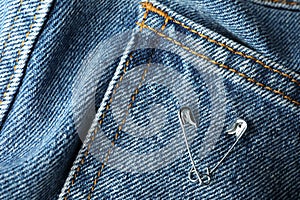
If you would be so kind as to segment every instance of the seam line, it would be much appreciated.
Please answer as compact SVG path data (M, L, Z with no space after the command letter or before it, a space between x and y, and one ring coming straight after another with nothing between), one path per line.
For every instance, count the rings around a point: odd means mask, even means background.
M160 36L165 38L170 41L178 45L201 58L219 66L235 73L245 78L249 81L254 83L259 86L263 87L268 90L272 91L276 94L283 95L283 98L287 99L297 105L300 105L300 103L294 100L290 97L285 95L285 94L278 90L274 90L271 88L261 83L257 82L253 79L244 74L241 73L227 66L216 61L212 60L206 56L198 53L190 49L179 42L159 32L144 24L148 15L149 11L159 14L165 18L165 22L161 29L164 30L169 20L170 20L182 26L181 22L177 21L169 16L163 11L158 9L152 5L152 3L145 2L141 5L143 6L146 4L151 4L154 10L152 10L147 7L141 23L136 23L141 27L141 31L144 28L151 30ZM78 166L75 171L70 185L69 186L65 195L64 200L68 200L67 199L72 187L75 183L76 177L77 179L77 174L81 169L80 165L83 165L86 157L89 153L91 146L91 144L94 140L99 130L99 126L96 126L94 130L86 150L83 156L80 161ZM132 106L139 91L139 88L144 80L149 67L151 63L148 63L147 67L144 71L140 82L138 86L135 90L131 98L132 102L128 105L128 109L125 114L125 118L122 120L121 125L120 124L112 142L111 141L112 146L115 146L115 141L119 138L119 134L123 126L126 122L126 118L129 113L129 110ZM130 63L133 57L131 52L129 58L126 62L123 73L119 78L119 82L116 84L111 96L98 122L100 126L102 125L107 113L114 99L114 96L121 83L126 72L126 68ZM90 200L92 194L105 166L105 164L108 160L112 149L108 149L105 159L101 166L101 167L93 181L93 186L92 186L87 198ZM203 37L211 42L214 41L219 45L222 44L216 41L211 39L207 36L207 38ZM190 28L189 31L194 30ZM225 47L228 45L223 44L224 46ZM272 69L278 71L280 70Z
M6 51L5 52L7 45L7 43L11 36L12 31L15 25L17 20L18 20L19 16L17 15L20 13L23 2L23 0L20 0L19 3L19 7L17 11L16 16L15 15L14 20L9 29L9 31L7 35L6 39L3 44L3 49L1 53L0 62L1 64L2 60L2 59Z
M86 158L90 151L92 142L94 141L98 131L99 131L99 127L97 125L94 130L86 150L84 153L84 155L81 159L79 164L80 164L76 169L76 170L74 173L73 177L65 195L64 200L67 200L68 196L70 193L72 187L75 183L75 181L77 177L77 173L79 173L82 167L81 167L84 163ZM102 114L98 123L101 127L106 116L106 114L110 107L114 99L114 95L116 94L117 90L122 82L124 76L126 72L126 69L129 65L133 57L132 53L129 54L129 60L128 58L123 69L123 73L120 75L119 80L116 84L113 91L111 96L107 104L106 105L105 109Z
M3 49L1 53L0 62L1 63L5 54L8 41L10 39L12 31L19 17L18 14L20 13L23 2L23 0L20 0L19 3L19 7L17 11L16 17L15 17L13 22L9 29L9 33L7 35L6 39L3 44ZM3 95L2 99L4 99L6 91L7 89L8 91L8 87L10 84L11 79L12 81L13 75L15 72L15 68L14 70L10 76L9 81L8 79L8 84L6 85L5 90L3 93ZM0 98L0 104L1 106L3 102Z
M25 45L25 43L29 36L32 30L32 29L36 23L37 16L37 12L38 12L41 6L41 3L45 0L40 0L40 1L36 8L35 13L33 17L33 21L29 26L29 30L26 32L25 37L22 41L20 46L17 52L17 58L15 60L15 65L13 67L13 72L9 79L9 81L3 94L2 100L0 100L0 106L2 105L5 100L4 100L6 96L11 85L10 81L12 80L15 75L15 71L16 72L19 60L20 57L22 53L22 49ZM23 3L23 1L21 0L19 1Z
M113 140L111 143L111 147L108 150L106 154L105 159L100 169L97 173L96 176L93 181L93 184L88 195L87 200L91 200L91 196L95 189L95 187L100 177L105 166L108 161L110 155L112 151L112 148L115 147L115 143L118 139L121 131L126 122L127 118L129 114L129 110L131 109L139 92L139 89L142 85L144 81L147 74L149 68L151 64L151 56L150 58L145 69L144 69L140 80L138 85L135 89L133 94L131 97L131 102L128 104L125 115L122 120L117 130Z
M160 29L164 30L168 21L171 21L177 24L186 29L192 33L196 34L202 38L207 40L207 41L218 45L225 48L231 52L244 58L249 59L260 65L265 68L271 71L289 79L290 81L294 83L300 87L300 82L288 74L272 67L266 64L253 56L244 53L240 51L238 51L231 47L226 44L220 42L216 40L212 39L208 36L195 30L181 22L169 16L167 13L156 7L151 3L149 2L142 2L141 4L143 8L145 8L148 13L150 11L157 14L165 18L166 19L164 25Z
M272 2L277 4L290 5L300 5L300 3L298 2L294 2L290 1L288 2L285 0L260 0L263 2Z
M255 84L258 86L270 91L283 97L283 98L288 100L294 104L299 106L300 104L300 102L297 101L286 95L286 94L279 90L276 90L268 86L257 81L243 73L240 72L224 64L218 62L208 57L193 50L181 43L156 30L145 24L140 24L142 23L137 22L137 25L142 26L142 28L146 28L151 31L173 43L176 45L180 46L180 47L196 56L201 58L207 61L220 67L228 70L246 79L246 80Z

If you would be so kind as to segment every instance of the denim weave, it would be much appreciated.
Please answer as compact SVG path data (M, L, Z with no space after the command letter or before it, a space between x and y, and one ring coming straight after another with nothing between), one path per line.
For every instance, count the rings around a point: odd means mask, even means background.
M198 24L158 3L143 3L137 20L139 25L119 66L104 98L86 141L81 150L60 197L66 199L95 199L99 198L118 199L162 198L223 199L299 199L299 125L299 75L296 67L289 61L289 69L276 62L285 63L286 61L276 54L276 48L295 48L297 37L293 41L294 46L280 47L280 41L271 43L266 36L272 37L260 23L254 20L242 2L227 2L201 1L197 7L203 15L192 15L177 7L186 7L193 10L195 2L164 2L170 7L194 19L198 20ZM234 140L223 134L237 116L248 121L248 130L241 143L218 170L211 185L204 187L188 182L187 175L190 165L182 140L166 151L161 151L181 130L176 119L176 111L183 105L189 105L200 112L199 128L191 145L195 161L200 167L211 166L219 161ZM149 138L146 143L136 135L150 134L153 129L141 129L140 125L147 126L150 102L163 103L171 114L167 116L169 123L164 124L168 132L161 131L153 143ZM156 64L161 64L167 68L173 68L179 71L181 75L191 82L196 92L197 105L192 104L191 99L193 94L183 82L180 88L174 78L168 93L164 93L165 68L159 68ZM217 77L207 78L212 82L224 81L226 99L214 101L216 107L222 108L225 100L226 118L222 121L223 110L212 112L212 95L221 95L221 91L213 93L207 92L209 84L202 77L217 73ZM222 134L216 139L212 133L206 140L204 137L212 126L208 123L217 117L212 129L216 134L219 129L218 123L223 123ZM131 91L132 96L128 100L128 108L121 102L114 106L114 102L126 95L126 90ZM155 48L144 52L133 50L144 45L143 41L156 44ZM140 76L129 75L131 82L124 82L127 73L135 69L139 72ZM181 102L171 96L183 92L188 98ZM283 55L290 58L294 56L293 62L299 62L296 55L283 50ZM200 69L200 75L193 67L200 59L204 60ZM169 164L157 167L155 163L162 158ZM150 159L146 156L156 149L157 156ZM115 123L114 117L123 111L124 115ZM199 24L205 24L215 31L211 31ZM163 157L178 153L176 158ZM252 6L258 9L256 4L248 3L248 7ZM127 122L130 115L134 116L133 121ZM152 66L159 73L151 73ZM146 66L139 69L142 61ZM207 148L213 148L203 155ZM118 110L112 117L114 108ZM204 145L216 143L210 147ZM154 107L157 113L161 110ZM144 78L144 72L149 73ZM162 85L152 85L158 82ZM232 39L231 41L220 34ZM163 48L168 51L159 51ZM151 97L153 92L156 98ZM125 126L131 127L128 131ZM106 138L112 142L107 143ZM178 36L176 32L183 34ZM122 151L131 152L127 154Z
M95 1L6 0L0 2L0 60L1 69L0 90L1 125L0 142L0 199L300 199L300 194L299 124L300 116L300 24L300 1L230 0L142 1ZM197 128L186 126L187 138L197 169L203 174L206 167L212 168L228 150L237 138L226 132L239 117L248 123L247 130L230 154L212 175L210 185L205 186L189 181L188 176L191 165L177 113L182 106L189 106L195 114Z

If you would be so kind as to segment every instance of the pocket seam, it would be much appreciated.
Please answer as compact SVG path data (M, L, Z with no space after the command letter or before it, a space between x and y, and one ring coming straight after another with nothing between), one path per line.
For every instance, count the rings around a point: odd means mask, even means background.
M131 102L128 104L125 115L122 120L115 135L114 134L114 139L111 143L111 146L114 147L115 145L115 140L116 142L119 137L119 134L121 131L126 122L126 120L129 114L129 110L132 108L134 101L135 103L136 96L139 92L139 89L144 81L149 68L151 65L151 58L150 58L147 64L147 67L144 69L140 79L139 83L135 88L132 96L131 97ZM108 150L106 153L105 159L101 166L100 170L98 170L98 171L95 178L93 180L93 184L88 195L87 199L90 200L91 198L91 196L94 191L96 185L101 175L106 163L108 162L109 156L111 152L111 149L108 149ZM123 76L121 76L120 79L121 81L123 78ZM126 73L122 74L125 75L125 74Z
M91 148L92 143L94 140L100 127L96 126L93 132L93 135L89 138L91 138L90 142L88 144L87 148L84 153L84 156L81 158L80 163L81 165L78 166L75 171L72 178L71 183L67 189L66 193L64 196L64 200L67 200L70 193L72 187L75 183L75 181L77 177L77 175L80 171ZM114 87L112 94L110 98L105 107L105 110L104 110L98 123L100 126L102 125L105 118L108 110L114 99L115 98L113 98L117 91L117 90L122 82L123 78L126 73L126 69L129 65L133 58L133 57L132 53L130 53L123 69L123 74L121 74L118 81ZM88 199L90 199L91 195L94 190L94 186L96 185L97 181L100 176L105 164L104 165L104 161L101 166L101 168L97 173L97 175L95 179L93 179L93 185L88 195ZM108 158L107 154L109 153L107 151L105 158L105 162L107 162ZM112 145L114 145L113 142Z
M257 81L243 73L240 72L228 66L218 62L206 56L195 51L184 45L178 41L174 40L173 38L169 37L149 26L144 23L141 23L137 22L137 26L138 25L142 28L146 28L160 36L170 41L191 53L213 64L217 65L222 68L226 69L244 78L248 81L253 83L261 87L274 93L282 96L283 98L288 100L294 104L298 106L300 105L300 102L297 101L288 96L284 93L278 90L276 90L268 86Z
M263 2L268 2L266 3L270 2L278 4L289 5L293 5L291 6L296 5L300 5L300 2L291 2L293 1L288 2L277 0L260 0Z
M257 63L258 64L274 73L280 74L282 76L287 78L292 82L299 86L300 88L300 81L296 80L293 76L272 67L266 64L262 61L258 59L253 56L247 54L240 51L236 50L228 45L213 39L206 35L195 30L181 22L168 15L169 14L156 7L150 2L142 2L141 4L143 8L145 8L148 13L150 11L157 14L165 18L165 22L161 28L163 31L169 21L171 21L179 25L192 33L196 34L202 38L207 40L208 42L213 43L225 48L231 52L244 58L249 59ZM143 19L142 23L143 25L146 19L145 16L146 16L149 14L145 15Z

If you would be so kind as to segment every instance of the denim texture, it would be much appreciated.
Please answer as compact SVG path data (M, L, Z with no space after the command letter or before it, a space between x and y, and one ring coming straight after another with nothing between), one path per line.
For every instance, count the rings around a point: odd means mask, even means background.
M299 17L298 13L261 6L255 3L224 1L183 1L158 3L142 3L137 21L138 25L113 78L84 144L74 165L60 197L66 199L95 199L99 198L118 199L162 198L220 199L299 199L299 194L299 106L299 83L297 46L299 41L296 30L291 39L283 43L276 32L292 25ZM176 116L176 110L185 105L191 106L194 110L198 110L199 127L190 142L195 161L200 168L214 165L225 153L233 139L226 136L225 131L238 116L248 121L248 131L239 144L217 172L211 185L204 187L188 182L187 173L190 168L190 162L182 140L175 139L181 132ZM164 115L167 119L157 133L148 123L155 117ZM258 15L269 11L277 19L290 22L281 27ZM146 42L156 45L147 51L138 51L134 49L144 48ZM120 99L127 94L127 90L133 95L127 99L128 108ZM217 90L218 85L210 87L211 82L222 83L225 90ZM182 75L192 86L192 92L185 82L178 82ZM187 96L181 99L174 95L183 93ZM156 105L160 105L167 111L163 112ZM180 76L171 77L176 70ZM154 107L156 113L151 112L148 107ZM125 81L127 72L131 82ZM268 29L271 25L274 32L269 33ZM215 98L224 93L224 98ZM169 72L165 75L168 68L175 71ZM214 106L220 109L212 112ZM192 104L195 97L197 104ZM221 135L216 133L221 129ZM146 139L142 135L149 135ZM151 157L153 151L157 153ZM167 85L170 80L173 84ZM300 28L296 25L292 28ZM280 12L285 15L276 14Z
M110 36L106 34L99 34L107 32L113 34L128 27L114 26L110 20L116 14L130 18L125 9L113 13L107 12L114 9L116 4L108 1L105 7L101 7L98 1L42 1L39 10L44 18L36 17L39 27L33 26L34 30L29 37L34 33L31 43L35 42L33 49L26 44L26 58L20 62L27 66L22 73L21 79L15 87L16 93L10 95L11 101L11 107L0 111L3 116L3 123L1 127L1 143L0 186L1 190L0 199L57 199L80 147L81 143L74 121L76 110L73 110L73 99L79 103L80 99L72 98L72 89L84 56L88 55L100 42ZM27 26L17 26L25 33L16 38L22 37L17 45L15 40L9 40L19 48L34 17L34 12L29 12ZM112 68L103 70L108 73L103 76L103 88L99 90L99 99L103 89L105 90L110 79L110 74L116 70ZM33 11L41 3L32 1L21 8ZM4 56L15 55L8 61L13 62L17 55L17 48L10 47L11 52L6 52ZM1 65L1 69L12 70L14 65ZM11 3L17 12L17 3ZM124 23L134 28L135 24ZM4 16L11 20L9 16ZM23 0L23 4L27 2Z
M2 124L4 118L7 113L19 85L25 69L25 64L28 58L29 53L38 34L41 29L50 5L49 0L29 1L17 0L19 1L1 1L1 29L0 27L1 35L1 57L0 61L1 67L0 94L1 101L0 108L1 108L0 119Z
M0 1L4 8L0 13L1 49L1 88L0 179L0 199L300 199L300 193L300 137L299 133L300 107L300 36L300 1L220 1L214 0L188 1L98 1L94 0L78 1L23 1ZM188 106L194 111L198 128L187 127L187 136L196 166L201 171L216 164L235 141L235 137L225 133L237 119L242 118L248 123L248 129L239 142L213 175L211 185L203 186L189 181L188 174L191 166L177 113L182 106Z
M47 168L50 160L39 159L39 156L45 156L45 152L49 150L40 142L44 139L33 132L37 129L30 129L31 124L39 121L37 117L34 121L29 121L28 115L32 114L29 105L33 96L28 90L19 90L23 78L26 70L26 66L31 52L38 36L40 34L51 6L51 1L47 0L37 0L29 1L25 0L11 1L9 0L0 2L1 9L0 13L1 19L0 31L1 35L0 48L0 71L1 75L0 84L0 126L1 124L0 143L0 186L1 190L0 199L7 199L36 198L40 196L44 193L53 194L53 189L56 186L52 186L46 181L40 181L47 177ZM33 86L35 77L31 77L26 79L24 84ZM20 98L14 102L16 95L20 95ZM39 154L42 150L44 153Z

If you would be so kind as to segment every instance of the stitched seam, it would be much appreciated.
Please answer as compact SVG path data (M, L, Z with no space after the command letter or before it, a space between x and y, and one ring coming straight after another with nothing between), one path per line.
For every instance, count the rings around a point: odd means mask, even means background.
M142 25L142 24L137 22L137 24L143 28L146 28L152 31L158 35L179 46L185 50L207 61L220 67L228 70L236 74L257 85L276 94L280 95L285 99L286 99L295 104L299 106L300 104L300 102L297 101L286 95L286 94L279 90L276 90L268 86L257 81L243 73L240 72L224 64L218 62L208 57L193 50L181 43L154 29L146 25L147 24Z
M72 179L71 183L68 188L64 198L64 200L67 200L69 194L71 189L74 184L77 177L77 173L80 172L81 168L80 165L83 165L85 161L85 157L89 154L89 151L91 147L91 144L94 140L96 135L99 130L99 129L98 125L94 130L88 145L83 157L81 159L78 167L77 167ZM116 90L119 88L124 76L126 72L126 68L129 64L131 60L133 57L131 53L129 61L128 59L125 65L127 66L125 67L124 68L124 73L119 77L119 81L116 85L114 89L111 97L105 108L104 112L102 114L101 118L98 122L100 126L103 124L103 120L105 119L107 111L114 100L112 96L116 94ZM97 183L98 179L101 175L102 171L105 166L105 164L108 160L110 152L111 153L110 149L109 149L105 157L105 159L101 166L101 169L97 172L97 176L96 177L93 181L93 186L91 187L91 191L89 192L88 199L90 199L91 195L94 190ZM202 55L204 60L205 57L206 57L208 61L218 65L223 66L222 68L228 69L231 71L236 72L240 74L242 74L231 68L227 67L227 66L217 62L218 61L211 60L207 57L206 56ZM150 9L147 9L144 15L141 23L137 23L141 26L141 31L142 29L143 28L151 28L144 24L148 15L149 11ZM249 81L253 82L259 85L259 86L263 86L268 90L272 90L273 89L260 83L248 77ZM119 126L114 138L115 140L111 143L113 147L115 144L116 139L118 139L119 135L120 126ZM164 29L170 19L171 20L173 21L171 17L165 17L166 19L164 24L161 29ZM300 105L300 103L296 101L285 95L283 97L289 100L298 105ZM136 89L132 100L135 100L136 94L137 96L138 92L139 85ZM163 34L153 29L151 29L159 35L163 37L168 38L167 36L162 36ZM272 91L278 94L283 94L282 92L278 90L276 90ZM142 80L145 78L142 74ZM144 75L145 73L145 69L143 73ZM130 108L132 105L129 104ZM170 38L171 41L174 40ZM202 54L197 54L199 56ZM246 74L244 78L247 77ZM126 118L124 122L125 123L126 122ZM140 82L139 86L142 83ZM128 111L129 110L127 110L126 115ZM160 15L163 16L165 15ZM224 67L226 66L227 68ZM124 118L122 121L123 122Z
M213 43L225 48L231 52L244 58L252 60L258 64L271 71L289 79L292 82L299 86L300 86L300 82L294 78L290 75L286 73L267 65L262 61L261 61L253 56L244 53L240 51L238 51L231 47L226 44L220 42L216 40L212 39L208 36L195 30L181 22L171 17L165 12L155 7L152 3L148 2L142 2L142 7L152 12L156 13L161 16L165 18L166 20L164 24L161 28L163 31L166 26L166 22L171 21L172 21L177 24L191 32L205 39L209 42Z
M20 13L23 2L23 0L20 0L19 3L19 7L17 11L16 17L15 17L13 22L10 28L9 29L9 33L7 35L6 39L3 44L3 49L1 53L0 63L1 63L4 55L5 55L7 43L11 36L12 31L19 16L17 15ZM6 94L6 92L5 91L8 90L10 83L11 79L12 81L13 75L15 72L15 68L12 74L9 79L8 83L5 88L2 99L4 99L4 98ZM1 106L3 102L1 99L0 102L0 106Z
M19 7L17 11L16 16L14 19L14 20L9 29L9 31L7 35L6 39L3 44L3 49L1 53L0 64L2 61L2 59L5 53L5 48L6 50L7 43L11 36L11 33L13 29L15 24L19 17L18 14L20 13L23 2L23 0L20 0L19 3Z
M98 123L101 127L106 116L106 114L110 107L114 99L114 95L116 94L117 90L122 82L124 76L126 72L126 68L128 67L130 63L133 58L132 54L133 53L129 54L129 59L126 60L125 66L123 69L123 73L124 74L120 75L119 80L116 84L112 93L111 97L106 105L105 109L102 114ZM75 183L75 181L77 177L77 173L79 173L81 169L81 167L80 166L84 164L86 156L88 155L91 148L91 145L95 138L98 131L99 131L99 127L97 125L96 128L94 130L86 150L84 153L84 155L81 159L80 161L80 165L77 167L75 172L72 178L71 184L69 186L65 195L64 200L68 200L67 199L72 187Z
M141 78L138 85L135 89L133 94L131 97L131 101L128 106L124 117L123 118L120 125L119 124L118 129L115 134L114 139L111 143L112 147L116 146L115 145L115 141L117 141L119 137L119 135L122 130L122 129L126 122L126 120L129 114L129 111L132 107L138 93L139 93L139 89L142 85L145 79L147 73L150 66L151 61L151 57L148 62L147 66L143 71ZM104 162L103 162L101 167L93 181L93 184L88 195L87 199L90 200L91 198L91 196L94 191L96 185L98 181L107 162L108 162L109 156L111 152L111 147L107 152L105 158Z
M298 2L292 2L290 1L288 2L284 0L260 0L263 2L271 2L279 4L288 5L300 5L300 3Z
M146 10L143 16L142 21L141 23L144 24L146 20L149 13L149 10ZM142 32L142 29L141 30Z
M23 39L17 53L17 57L15 61L15 64L13 68L13 72L9 79L10 79L3 94L2 100L0 100L0 106L2 105L9 89L11 84L10 82L13 78L17 69L18 62L22 52L22 48L24 47L25 43L29 36L31 32L33 27L36 23L37 17L37 13L39 10L41 6L41 3L45 0L40 0L40 2L36 8L35 13L33 17L33 22L29 25L29 29L26 33L25 35L25 39ZM21 1L22 3L22 0Z

